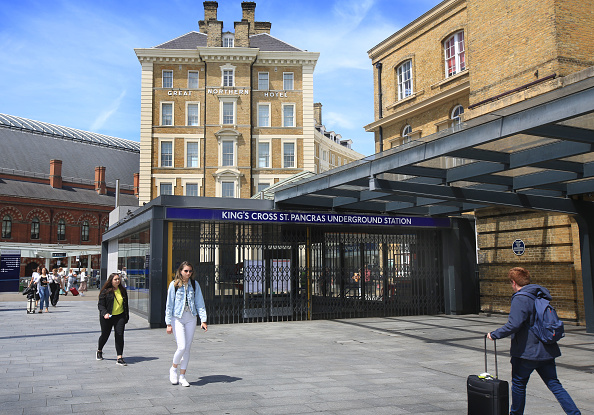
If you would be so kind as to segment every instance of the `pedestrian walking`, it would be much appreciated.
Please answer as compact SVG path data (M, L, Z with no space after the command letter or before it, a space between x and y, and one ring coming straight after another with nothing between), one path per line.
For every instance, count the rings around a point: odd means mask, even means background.
M563 387L557 377L555 358L561 355L558 343L545 344L537 337L531 328L536 319L535 304L535 297L542 296L550 301L552 297L547 289L537 284L531 284L530 273L524 268L517 267L512 269L507 273L514 292L512 296L508 321L504 326L486 335L491 340L503 338L511 335L511 346L510 350L512 370L512 402L510 415L523 415L525 406L526 389L531 373L535 370L556 398L566 414L577 415L581 413L568 393Z
M121 284L121 276L117 273L111 273L99 294L98 307L101 330L101 334L98 340L98 348L96 354L96 360L103 360L103 348L109 338L113 327L115 338L115 344L117 356L116 364L123 366L127 365L123 358L124 340L124 335L125 325L129 319L129 312L127 291Z
M207 318L204 301L200 286L193 278L194 268L189 262L183 261L177 269L174 280L169 285L167 296L165 321L167 325L166 334L173 333L177 344L177 349L173 357L173 364L169 371L171 383L189 387L190 385L185 376L190 356L190 351L195 330L197 325L196 316L200 317L202 330L207 331ZM178 378L178 365L181 372Z
M84 296L84 292L88 291L87 285L88 281L88 277L86 272L86 268L82 268L80 272L80 285L78 290L81 296Z
M50 299L50 301L53 307L56 307L59 300L60 288L60 278L58 274L58 269L55 267L49 277Z
M47 268L43 267L38 282L38 291L40 299L39 307L40 308L38 313L42 313L42 310L45 304L46 313L47 311L49 314L49 276Z
M40 297L39 298L38 282L41 275L41 270L42 268L43 267L39 266L33 271L31 279L28 286L34 288L35 291L34 295L35 301L35 306L37 307L39 303Z

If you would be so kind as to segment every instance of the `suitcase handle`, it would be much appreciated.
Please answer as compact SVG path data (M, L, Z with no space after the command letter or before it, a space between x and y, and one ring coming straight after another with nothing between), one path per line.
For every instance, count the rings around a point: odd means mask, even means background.
M496 374L495 378L498 379L498 373L497 354L496 343L496 339L491 339L493 340L494 348L495 366ZM485 372L489 373L488 372L487 367L487 335L484 336L484 340L485 366Z

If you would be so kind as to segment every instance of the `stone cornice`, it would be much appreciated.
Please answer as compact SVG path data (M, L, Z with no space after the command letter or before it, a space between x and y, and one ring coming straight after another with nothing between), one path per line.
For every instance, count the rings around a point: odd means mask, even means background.
M259 50L255 48L241 48L233 47L235 48L217 47L199 47L196 49L202 61L211 62L220 62L222 61L227 62L231 61L246 62L250 63L253 62L258 54Z
M444 102L463 95L470 93L470 81L467 81L455 87L446 90L412 106L405 108L400 111L391 114L383 118L364 126L365 131L369 132L373 132L380 126L385 127L385 126L405 118L413 116L435 106L440 105Z
M161 62L184 63L200 63L200 57L196 50L162 49L153 48L147 49L138 49L134 49L134 50L140 63L147 62Z
M317 52L285 51L284 52L278 51L260 51L257 58L255 65L310 65L315 67L320 54Z

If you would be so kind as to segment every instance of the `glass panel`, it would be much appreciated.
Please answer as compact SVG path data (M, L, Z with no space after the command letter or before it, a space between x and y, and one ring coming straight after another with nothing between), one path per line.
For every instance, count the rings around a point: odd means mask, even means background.
M258 89L261 90L268 90L269 88L269 73L267 72L259 72L258 75Z
M234 193L235 183L233 182L222 182L222 197L231 198L235 198Z
M192 89L196 89L199 88L199 73L196 71L189 71L188 74L188 88Z
M259 144L259 153L258 155L259 159L258 166L262 168L266 168L270 167L269 162L269 144L268 142L264 142Z
M173 104L169 103L166 103L162 104L162 125L173 125Z
M150 259L150 232L148 228L127 237L118 239L118 269L122 271L123 283L127 289L130 309L144 314L148 314L149 267Z
M294 147L295 147L294 143L285 143L284 146L284 151L283 155L284 159L284 167L295 167L295 151Z
M233 166L234 164L234 142L230 141L223 141L222 144L222 166Z
M234 124L234 103L230 102L224 102L223 105L223 124Z
M293 73L284 73L283 76L283 89L286 90L292 90L294 89L294 85L293 78L294 78Z
M186 195L189 196L199 196L198 191L198 184L192 184L188 183L187 185L186 183Z
M173 193L172 188L172 184L170 183L161 183L160 186L160 195L172 195Z
M163 71L163 88L172 88L173 86L173 71L165 70L167 71Z
M161 167L172 167L173 165L172 146L172 142L161 142Z
M190 126L198 126L199 124L199 105L197 104L188 104L187 108L188 114L187 125Z
M258 126L261 127L268 127L270 126L269 121L269 111L270 107L267 105L259 105L258 108Z
M283 108L283 126L286 127L294 127L294 106L292 105L284 105Z
M191 142L187 143L187 167L198 167L199 154L198 153L198 143L196 142Z

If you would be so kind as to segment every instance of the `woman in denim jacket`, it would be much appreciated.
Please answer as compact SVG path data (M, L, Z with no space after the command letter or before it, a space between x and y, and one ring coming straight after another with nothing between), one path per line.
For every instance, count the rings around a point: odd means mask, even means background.
M190 355L190 350L196 325L196 315L200 317L202 330L207 330L207 318L204 301L200 286L193 280L193 266L185 260L179 266L174 279L169 286L167 296L165 319L167 326L167 334L174 334L177 344L177 349L173 357L173 363L170 369L170 380L172 384L180 384L186 387L191 386L185 377ZM179 380L177 370L179 364L180 371Z

